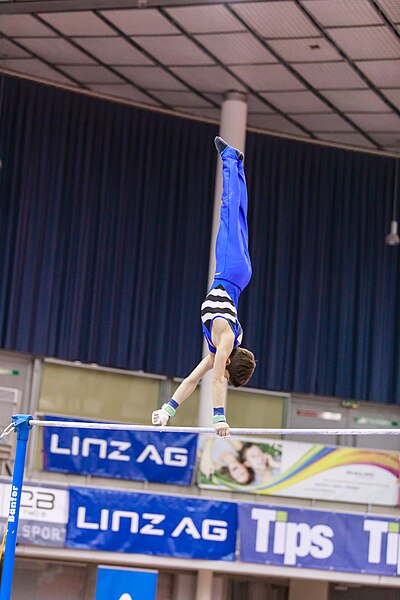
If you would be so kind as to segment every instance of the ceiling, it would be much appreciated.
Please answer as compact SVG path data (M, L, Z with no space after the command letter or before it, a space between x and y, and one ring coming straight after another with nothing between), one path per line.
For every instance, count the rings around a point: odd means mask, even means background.
M218 121L224 92L234 90L247 92L249 100L248 126L257 129L400 154L400 0L273 0L220 2L213 0L61 0L39 1L0 0L0 69L92 91L97 93Z

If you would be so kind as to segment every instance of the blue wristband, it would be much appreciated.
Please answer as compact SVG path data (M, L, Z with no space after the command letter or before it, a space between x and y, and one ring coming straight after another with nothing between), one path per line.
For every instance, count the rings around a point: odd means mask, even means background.
M213 408L213 416L220 415L224 415L225 413L225 411L223 407L219 407L217 408Z
M179 405L175 400L171 399L168 403L163 404L162 409L169 417L171 417L175 416L177 408L179 407Z
M222 422L226 422L225 412L223 407L213 408L213 416L212 423L214 424Z
M174 399L170 399L172 400L169 400L168 404L176 411L178 409L179 405Z

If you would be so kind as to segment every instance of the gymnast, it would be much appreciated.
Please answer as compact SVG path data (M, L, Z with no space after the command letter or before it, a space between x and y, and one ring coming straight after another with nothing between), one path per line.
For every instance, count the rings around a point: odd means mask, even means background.
M217 435L221 437L229 437L229 427L225 414L227 381L235 387L240 387L248 382L256 366L255 359L252 352L240 346L242 340L243 332L237 316L239 295L249 283L252 272L248 246L247 205L247 191L243 165L244 154L227 144L222 138L217 136L214 141L216 148L222 159L223 188L219 230L216 241L216 269L212 285L201 307L202 330L208 346L209 353L182 382L173 395L172 399L152 414L152 424L165 426L170 418L174 416L178 407L188 398L202 378L209 370L213 370L212 384L213 422Z

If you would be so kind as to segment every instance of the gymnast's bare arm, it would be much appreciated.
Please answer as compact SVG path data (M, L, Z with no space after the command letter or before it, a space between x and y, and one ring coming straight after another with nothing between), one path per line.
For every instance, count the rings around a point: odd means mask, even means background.
M213 329L212 340L217 352L208 354L182 382L173 395L170 403L176 402L174 409L164 404L162 408L157 410L152 413L152 424L165 426L171 416L175 414L178 405L179 406L191 395L202 378L209 370L213 369L212 390L212 398L213 408L225 408L226 400L227 381L229 374L226 367L229 362L229 357L234 345L234 335L231 328L225 319L218 318L214 320ZM214 425L217 435L221 437L229 437L229 426L225 421Z
M173 399L180 405L192 394L199 382L206 373L213 368L214 362L214 354L210 354L205 357L185 379L181 383L173 395ZM167 424L169 417L161 408L152 413L152 423L155 425L161 425L163 426Z
M214 363L214 355L208 354L196 367L182 382L177 389L173 395L174 400L180 405L190 396L195 389L199 382L203 377L209 370L213 369Z
M230 362L230 355L234 346L234 334L229 324L226 319L216 318L213 323L212 336L212 340L216 350L213 370L212 387L212 396L213 408L226 408L227 381L229 380L229 374L227 370L227 366ZM229 437L229 426L227 422L214 423L217 435L221 437Z

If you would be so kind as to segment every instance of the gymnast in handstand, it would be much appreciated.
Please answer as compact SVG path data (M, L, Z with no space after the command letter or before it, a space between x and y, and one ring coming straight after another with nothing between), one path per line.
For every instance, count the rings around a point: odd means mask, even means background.
M242 340L243 332L237 316L239 295L250 281L252 271L248 247L247 204L248 204L246 182L243 167L243 154L235 148L231 147L220 137L216 137L214 143L222 159L223 188L219 230L216 241L216 270L211 288L201 307L202 329L210 352L183 381L173 395L172 399L152 414L152 424L165 426L170 418L174 416L178 407L188 398L207 371L213 370L212 384L213 422L217 435L224 437L229 437L229 427L225 415L227 381L236 387L246 384L254 371L256 363L252 352L240 346Z

